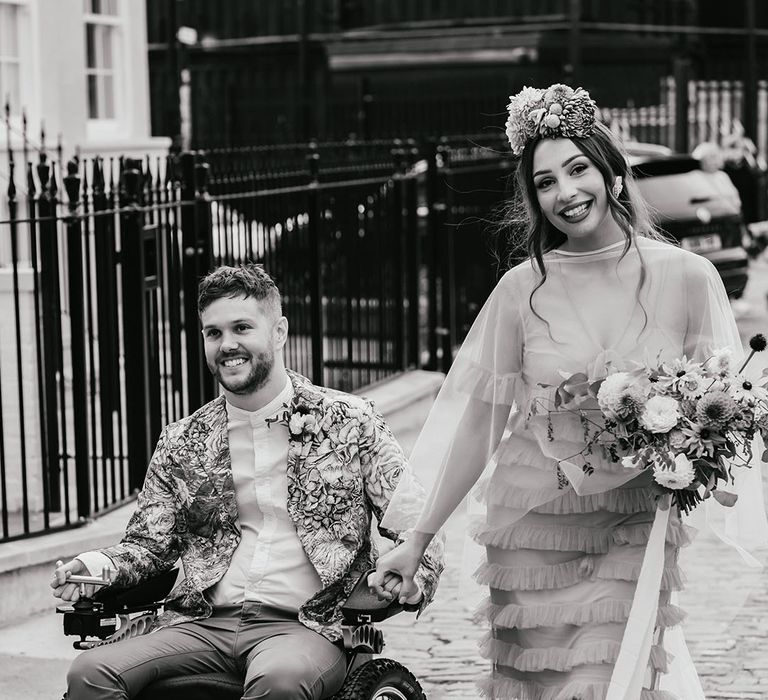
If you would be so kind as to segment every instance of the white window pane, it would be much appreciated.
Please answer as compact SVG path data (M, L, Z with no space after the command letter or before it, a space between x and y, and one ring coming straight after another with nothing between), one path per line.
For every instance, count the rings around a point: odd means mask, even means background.
M114 16L118 14L117 8L118 0L84 0L84 12L91 14L109 15Z
M92 24L86 24L86 68L93 68L97 67L96 52L96 39L95 34L97 27Z
M87 87L88 109L88 118L93 119L98 118L98 98L97 79L95 75L87 75Z
M0 57L18 57L18 6L5 4L0 3Z
M114 100L114 81L112 75L106 75L102 77L101 85L103 100L103 111L100 118L111 119L115 117Z
M20 103L19 74L19 65L15 63L4 62L0 61L0 103L5 106L6 98L11 106L12 110L19 111L21 107Z
M113 51L114 29L108 26L100 26L97 33L98 41L98 59L100 68L110 69L113 67L112 58Z

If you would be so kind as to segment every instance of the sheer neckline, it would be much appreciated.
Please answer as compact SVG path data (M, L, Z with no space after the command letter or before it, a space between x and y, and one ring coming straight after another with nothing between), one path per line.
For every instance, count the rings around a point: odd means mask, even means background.
M554 249L550 252L565 256L574 257L583 257L607 252L620 247L624 248L626 241L622 240L597 249L585 251L567 251L558 249Z

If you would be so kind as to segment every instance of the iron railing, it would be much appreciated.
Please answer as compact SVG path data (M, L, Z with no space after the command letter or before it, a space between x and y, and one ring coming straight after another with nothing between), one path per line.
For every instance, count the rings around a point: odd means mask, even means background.
M141 160L72 159L63 169L43 151L11 155L4 198L0 198L0 237L10 244L0 264L0 329L4 339L0 363L0 542L76 525L127 500L141 484L160 429L213 398L216 390L204 363L196 306L197 281L213 266L251 261L263 264L278 282L291 328L285 361L317 383L353 391L412 367L448 369L454 348L497 277L483 234L483 214L505 195L502 177L511 166L498 141L465 138L432 142L393 141L364 144L308 144L266 149L238 149Z

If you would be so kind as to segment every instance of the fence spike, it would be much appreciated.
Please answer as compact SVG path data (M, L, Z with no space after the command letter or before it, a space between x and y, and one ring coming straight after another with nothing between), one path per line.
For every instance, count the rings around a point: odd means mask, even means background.
M51 163L50 181L48 190L51 198L56 199L58 192L58 187L56 175L56 168L57 164L55 161Z
M15 201L17 192L15 184L15 176L14 178L15 164L12 155L12 151L9 150L8 173L8 180L7 197L9 204L13 204Z
M74 158L68 161L66 168L67 174L64 178L64 184L68 198L68 204L70 212L74 213L78 207L80 202L80 194L81 178L79 174L79 164Z
M85 200L89 192L88 169L88 164L89 160L91 163L91 167L93 167L92 163L92 159L89 159L85 159L82 163L82 196ZM79 158L76 154L76 162L80 162Z
M138 202L141 194L142 184L141 161L133 158L120 158L123 166L121 177L121 193L126 200L126 204L130 204Z
M36 167L42 195L48 192L48 188L51 171L50 165L47 162L47 156L44 150L39 151L39 161Z
M92 190L94 195L100 195L104 194L105 183L102 165L102 159L100 156L96 156L93 161L92 170Z
M36 195L36 189L34 177L33 166L31 162L26 162L27 174L27 195L29 199L34 199Z

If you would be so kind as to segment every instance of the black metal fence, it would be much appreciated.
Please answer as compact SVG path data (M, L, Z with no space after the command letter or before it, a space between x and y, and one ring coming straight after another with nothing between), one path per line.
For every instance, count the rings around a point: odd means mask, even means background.
M0 201L0 348L0 542L76 525L125 501L139 488L161 427L187 414L214 396L216 390L204 363L196 307L196 283L214 265L262 262L281 288L290 328L286 362L316 382L353 391L411 367L448 368L453 349L497 278L483 220L504 195L509 162L497 139L469 140L465 137L434 142L391 141L222 150L153 159L73 159L62 169L60 153L54 163L44 151L10 153L5 191Z

